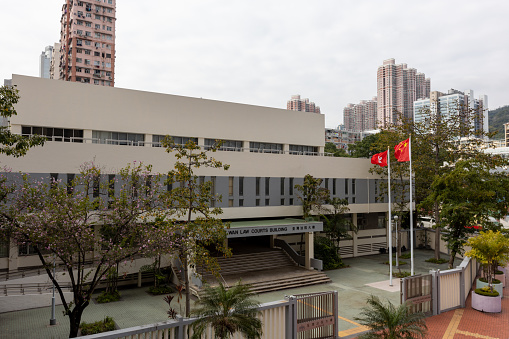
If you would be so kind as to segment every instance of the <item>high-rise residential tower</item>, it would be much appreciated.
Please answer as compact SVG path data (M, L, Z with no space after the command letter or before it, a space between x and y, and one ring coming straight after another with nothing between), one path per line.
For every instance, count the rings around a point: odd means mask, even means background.
M301 100L300 95L291 95L291 100L287 101L287 110L292 110L299 111L316 113L320 113L320 107L316 106L314 102L310 102L309 99L302 99Z
M348 104L344 109L343 113L345 129L348 131L353 131L360 132L368 130L373 130L377 128L377 98L375 97L371 100L363 100L358 104Z
M115 43L116 0L90 0L86 1L66 0L62 8L61 27L61 57L59 65L59 79L67 81L87 83L114 87Z
M54 50L52 46L46 46L44 51L41 53L39 63L39 77L49 79L50 77L50 68Z
M488 95L482 95L475 99L473 90L467 90L463 92L454 89L450 89L447 94L436 91L431 92L429 98L416 100L413 104L414 112L414 122L424 122L426 118L432 114L444 117L461 114L475 114L473 121L473 126L475 131L483 131L483 133L489 133L488 114Z
M397 114L400 113L408 119L412 119L413 115L413 102L420 98L428 98L430 91L430 79L425 77L424 73L417 73L416 69L407 67L407 64L395 64L395 59L386 59L378 69L377 74L377 115L378 123L383 127L396 121Z

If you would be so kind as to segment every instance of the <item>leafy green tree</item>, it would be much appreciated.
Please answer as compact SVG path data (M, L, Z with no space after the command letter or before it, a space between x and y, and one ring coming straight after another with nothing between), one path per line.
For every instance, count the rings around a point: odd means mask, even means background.
M2 181L0 187L0 195L5 197L0 203L0 234L13 240L20 245L29 244L33 247L49 277L55 286L70 322L69 338L77 336L82 315L89 303L96 288L103 278L122 261L131 259L136 255L152 256L162 252L167 254L171 245L170 230L148 224L141 228L140 224L147 218L151 219L160 212L161 208L167 206L160 198L163 189L154 181L150 188L144 184L152 176L151 167L139 163L125 168L118 173L119 182L117 195L107 194L113 182L100 183L101 170L91 162L83 166L78 176L69 185L64 185L57 181L48 183L24 175L22 180ZM57 281L52 269L54 258L66 271L69 282ZM64 287L70 283L73 296L72 301L66 300L63 293Z
M442 227L440 214L441 210L440 202L426 199L431 193L432 184L436 177L442 176L452 171L454 163L462 159L473 159L477 162L487 164L492 169L502 166L507 165L508 161L498 156L493 156L482 151L483 139L492 136L474 128L477 122L482 120L481 113L458 104L457 109L446 116L436 114L427 109L422 110L424 118L417 123L398 114L398 120L393 124L388 126L384 131L391 131L405 137L401 141L412 135L412 172L415 176L415 200L419 213L432 214L437 222L436 227L436 234L440 234ZM440 237L436 236L435 241L435 258L440 259Z
M335 144L331 142L327 142L325 145L324 150L325 153L330 153L334 155L334 157L347 157L349 156L347 152L343 149L338 149L335 145Z
M351 221L345 215L349 212L348 199L342 199L337 197L332 198L326 200L328 206L324 207L322 217L324 221L324 231L328 238L334 243L337 250L339 250L339 242L343 239L350 239L351 237L350 231L357 232L357 230Z
M209 325L213 328L215 338L226 339L230 338L237 332L242 333L246 338L251 339L261 338L262 334L262 321L256 317L262 313L256 309L260 305L254 298L255 294L251 293L247 285L243 285L239 282L227 290L221 282L218 286L213 288L209 286L206 287L203 297L197 301L197 307L192 313L199 318L192 325L194 333L191 337L193 339L199 339Z
M466 256L475 258L484 265L484 268L487 272L487 278L490 289L493 293L493 287L492 282L495 274L494 270L496 269L494 263L505 263L509 262L509 239L503 235L500 231L495 232L492 230L485 232L481 232L478 236L468 239L467 243L471 248L471 250L466 252Z
M323 207L330 195L329 190L321 186L323 180L320 178L315 178L309 174L305 174L303 185L295 185L295 189L297 190L297 198L302 202L303 218L310 221L312 213L319 215L325 211ZM304 233L301 233L300 252L303 252Z
M17 157L24 156L31 147L44 145L46 138L39 136L26 136L16 135L11 133L8 126L0 126L0 154ZM19 94L19 90L14 87L16 86L0 86L0 116L8 121L11 116L18 115L13 105L17 104L20 98Z
M424 314L420 313L411 313L409 305L405 303L396 307L389 301L385 304L376 296L371 295L367 300L368 306L362 309L359 317L355 317L355 320L371 329L368 333L360 336L359 339L388 339L411 338L426 338L427 328L424 318Z
M380 136L380 132L376 134L368 135L361 140L349 145L349 150L351 157L358 158L371 158L374 154L379 153L384 151L386 149L381 149L378 143L378 140Z
M509 207L509 179L505 173L492 171L489 165L481 163L475 159L457 161L451 172L435 178L432 184L431 193L423 203L429 203L438 202L441 207L440 215L444 224L443 231L443 238L447 243L447 247L451 250L449 268L452 268L456 254L461 254L468 237L472 235L473 226L482 225L485 229L495 226L490 222L489 217L502 218L506 214Z
M173 222L175 229L173 243L177 249L178 256L182 264L182 274L184 281L186 300L186 317L190 316L191 308L190 302L191 298L189 271L189 266L202 266L213 273L218 272L218 263L210 254L208 248L213 245L217 251L226 255L231 255L230 250L225 246L226 234L225 229L229 226L216 217L222 213L222 209L218 207L211 207L211 201L220 200L221 197L214 195L212 181L200 181L194 170L203 167L220 168L226 171L230 166L208 156L208 151L204 151L190 139L185 145L175 144L171 137L167 136L162 142L168 153L175 152L176 161L173 169L168 172L168 183L174 186L170 194L171 207L175 213ZM217 143L209 149L214 153L221 145Z

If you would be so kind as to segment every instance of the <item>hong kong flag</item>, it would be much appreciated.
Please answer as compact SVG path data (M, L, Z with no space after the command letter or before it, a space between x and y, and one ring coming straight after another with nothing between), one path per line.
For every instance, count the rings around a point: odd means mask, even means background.
M386 152L379 153L372 156L371 161L372 164L375 164L380 166L383 167L387 166L387 159L388 151L384 151Z

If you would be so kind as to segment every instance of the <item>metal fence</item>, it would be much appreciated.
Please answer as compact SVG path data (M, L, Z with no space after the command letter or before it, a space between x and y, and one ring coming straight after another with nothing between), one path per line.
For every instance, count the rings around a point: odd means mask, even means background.
M279 339L338 338L337 319L338 300L336 291L287 297L287 299L263 304L258 308L261 313L259 317L262 321L263 327L263 339ZM88 339L115 339L120 338L139 339L143 338L158 339L183 339L193 334L192 324L197 318L183 318L178 316L176 320L170 320L159 323L134 327L81 337ZM215 338L210 326L206 332L204 338L209 339ZM305 331L298 331L298 324L308 326L315 326ZM231 339L240 339L244 338L240 333L236 333ZM321 333L331 333L323 336L317 336Z

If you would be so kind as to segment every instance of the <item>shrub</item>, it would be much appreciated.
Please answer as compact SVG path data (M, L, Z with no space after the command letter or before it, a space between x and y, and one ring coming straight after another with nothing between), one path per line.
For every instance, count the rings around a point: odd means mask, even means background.
M424 261L426 261L426 262L438 264L443 264L448 262L448 260L447 259L439 258L441 259L431 258Z
M113 318L106 316L103 321L98 321L89 324L85 322L80 323L81 335L90 335L115 330L115 324L113 320Z
M408 277L411 276L411 273L407 271L402 271L404 272L393 272L393 277L400 278Z
M493 278L492 280L492 284L500 284L501 282L500 280ZM485 278L479 278L480 281L484 283L488 283L488 280Z
M316 237L314 243L314 250L315 258L323 261L323 270L329 270L344 267L344 265L338 253L335 245L333 241L328 238L324 237Z
M475 293L479 294L480 295L494 297L500 296L499 295L498 291L494 290L495 291L491 292L489 287L487 285L486 287L475 289Z
M106 291L103 291L96 299L98 303L107 303L116 301L120 300L120 292L117 290L113 291L115 292L110 293Z
M173 288L167 285L164 285L160 286L151 286L148 290L149 293L153 295L156 295L169 294L174 292Z
M495 270L495 274L497 275L501 275L505 273L504 272L499 270Z

